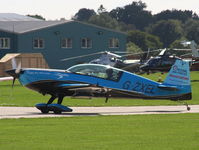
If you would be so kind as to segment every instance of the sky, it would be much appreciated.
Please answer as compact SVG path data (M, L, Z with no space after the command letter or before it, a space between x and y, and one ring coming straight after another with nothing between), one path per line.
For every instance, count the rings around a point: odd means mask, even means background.
M124 6L132 3L132 1L139 1L137 0L0 0L1 2L1 6L0 13L15 13L23 15L27 15L28 14L33 15L37 14L42 16L48 20L53 20L63 18L70 20L72 16L73 16L77 13L79 9L83 8L94 9L96 12L99 7L102 4L107 11L109 11L118 7L122 7ZM162 10L173 9L187 10L191 10L199 15L199 0L142 0L142 2L146 3L147 7L146 10L147 10L151 11L153 15L154 14L161 12Z

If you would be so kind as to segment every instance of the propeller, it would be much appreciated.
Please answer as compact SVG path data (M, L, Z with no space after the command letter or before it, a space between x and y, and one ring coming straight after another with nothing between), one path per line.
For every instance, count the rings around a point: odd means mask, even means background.
M16 59L14 58L11 59L12 69L16 69L17 68Z
M20 61L15 71L16 74L20 74L21 68L21 63Z
M67 61L72 59L83 58L84 57L96 55L106 53L104 52L98 52L96 53L95 53L84 55L73 57L63 59L60 61Z
M107 103L109 99L110 95L110 90L107 88L106 96L105 103Z
M12 87L13 89L14 85L16 78L14 76L12 83Z
M140 52L135 53L129 52L129 54L123 55L121 57L131 56L136 55L140 55L145 54L149 55L149 53L158 52L164 50L162 49L157 49L155 50L151 50Z
M16 58L12 58L11 62L12 64L12 69L10 70L5 71L10 75L13 76L12 87L13 89L15 81L18 77L19 79L19 76L21 72L21 62L19 62L18 66L15 59Z
M67 58L61 59L61 61L66 61L74 59L82 58L96 55L103 54L107 54L114 55L121 58L124 57L135 55L140 55L148 53L146 54L149 55L149 53L156 52L156 51L160 51L163 49L158 49L156 50L152 50L145 52L141 52L135 53L129 52L115 51L103 51L89 54L78 56ZM126 53L125 55L121 55L121 56L114 53L122 53L120 54L124 53L122 54Z

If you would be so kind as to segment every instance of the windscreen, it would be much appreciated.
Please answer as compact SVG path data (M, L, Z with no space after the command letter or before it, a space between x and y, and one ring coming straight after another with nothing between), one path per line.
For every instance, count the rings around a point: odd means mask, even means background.
M67 70L68 71L70 72L79 74L92 76L105 79L116 81L118 81L120 77L122 72L121 71L111 67L100 65L78 65L73 67L72 67Z

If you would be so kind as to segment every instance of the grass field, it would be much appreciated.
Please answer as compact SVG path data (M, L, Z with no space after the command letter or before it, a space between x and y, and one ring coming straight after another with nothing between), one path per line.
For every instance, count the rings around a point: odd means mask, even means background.
M49 98L49 96L43 96L40 94L23 87L17 81L16 83L13 89L12 90L11 84L12 86L12 81L8 81L6 82L0 82L0 106L33 106L37 103L45 102L46 103ZM179 103L174 102L166 100L167 101L161 100L151 100L131 99L110 99L108 103L105 103L105 98L101 98L83 99L77 99L65 98L63 102L64 105L71 106L136 106L140 105L144 106L149 105L178 105ZM191 104L199 104L199 98L198 100L199 94L199 72L191 72L191 77L192 83L191 81L192 87L192 91L193 99L187 103ZM143 75L146 77L157 81L158 75L159 74L153 74L149 75Z
M199 144L199 130L198 125L199 123L198 114L172 114L168 115L140 115L118 116L109 116L87 117L57 118L27 119L8 119L0 120L0 149L3 150L36 150L40 149L45 150L66 150L64 149L77 150L130 150L134 149L139 150L198 150Z
M81 117L51 118L29 119L0 119L0 150L20 150L24 149L33 150L57 150L61 149L80 150L125 150L133 150L131 149L141 150L198 150L199 144L199 130L198 125L199 123L198 114L190 114L148 115L109 116ZM11 81L7 82L0 82L0 106L33 106L37 103L46 102L49 96L43 96L33 91L27 89L23 87L17 82L13 90L11 87ZM104 103L105 99L101 98L85 99L77 99L65 98L64 105L73 106L124 106L147 105L177 105L178 103L170 101L156 100L110 99L109 103ZM191 72L193 100L189 101L189 104L199 104L198 96L199 98L199 72ZM157 74L152 74L154 75L146 76L157 81Z

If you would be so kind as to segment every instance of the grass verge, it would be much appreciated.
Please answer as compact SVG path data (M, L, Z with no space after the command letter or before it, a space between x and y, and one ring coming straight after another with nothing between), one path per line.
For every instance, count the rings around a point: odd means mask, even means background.
M19 150L23 149L36 150L40 149L45 150L49 149L54 150L64 149L77 150L99 150L105 149L112 150L122 150L120 149L130 150L134 149L147 150L185 150L189 149L194 150L198 150L199 144L199 130L198 125L199 123L198 114L173 114L165 115L149 115L115 116L80 117L62 118L22 119L6 119L0 120L0 149L5 150Z

